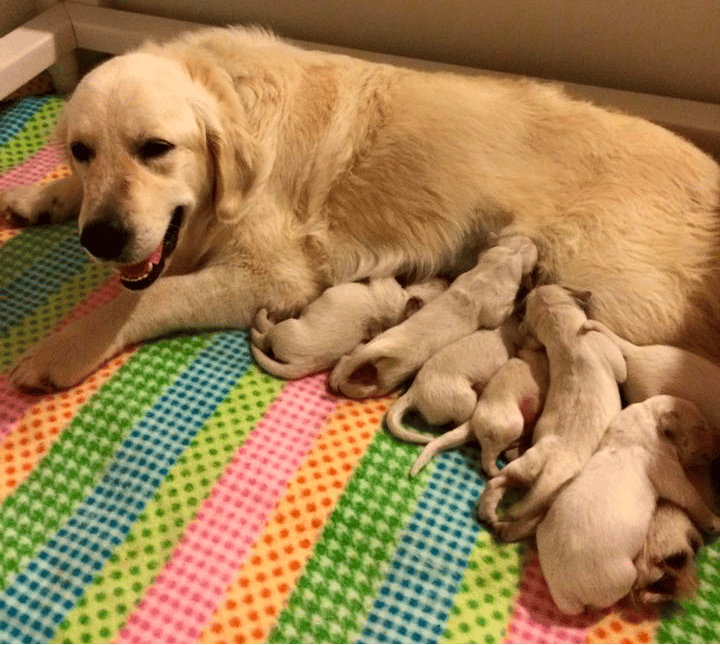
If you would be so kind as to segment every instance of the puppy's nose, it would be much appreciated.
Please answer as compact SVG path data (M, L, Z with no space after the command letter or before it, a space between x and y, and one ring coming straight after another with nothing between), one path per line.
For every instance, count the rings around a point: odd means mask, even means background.
M93 256L105 260L113 260L118 258L124 249L130 238L130 232L124 226L120 219L115 216L91 222L84 227L81 233L80 242Z

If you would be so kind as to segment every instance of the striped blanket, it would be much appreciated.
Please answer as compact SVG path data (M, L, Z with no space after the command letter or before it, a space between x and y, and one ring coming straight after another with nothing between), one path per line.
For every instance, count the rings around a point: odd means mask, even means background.
M113 296L120 287L107 270L91 262L78 244L73 224L20 229L0 224L0 502L0 642L417 642L720 642L720 566L716 547L705 548L700 564L702 584L699 596L676 613L639 615L615 608L583 617L565 617L552 604L531 545L498 545L474 519L474 505L484 485L474 448L442 454L414 480L406 476L419 448L397 443L383 430L382 419L390 400L349 401L328 394L325 374L286 384L259 371L250 360L246 333L237 331L198 333L159 340L123 352L76 388L50 396L28 396L12 390L3 374L15 358L37 340ZM5 104L0 115L0 190L67 174L59 149L46 143L63 101L52 96L31 96Z

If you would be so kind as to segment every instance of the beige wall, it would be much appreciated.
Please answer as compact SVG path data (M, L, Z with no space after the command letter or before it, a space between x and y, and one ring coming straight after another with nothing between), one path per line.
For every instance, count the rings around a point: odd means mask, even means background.
M4 35L34 17L42 11L59 2L59 0L0 0L0 36Z
M100 6L212 24L260 23L287 37L539 77L697 100L720 104L720 0L359 0L74 0ZM0 36L12 29L58 0L0 0Z
M361 0L133 0L93 0L93 4L215 24L254 22L270 27L287 37L555 79L720 103L720 0Z

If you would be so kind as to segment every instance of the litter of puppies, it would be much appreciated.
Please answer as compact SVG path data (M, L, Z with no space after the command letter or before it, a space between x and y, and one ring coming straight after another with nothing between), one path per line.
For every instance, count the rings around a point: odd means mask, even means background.
M557 607L569 614L606 608L625 598L637 606L665 603L693 593L697 589L696 556L702 542L720 534L712 487L698 484L696 471L720 456L720 417L715 404L720 394L720 368L703 358L673 347L632 345L592 318L592 295L551 284L529 285L538 253L529 237L505 236L480 255L476 266L447 285L437 280L402 288L394 279L334 287L309 306L300 318L273 324L260 312L252 334L254 354L266 371L288 378L333 367L329 387L354 398L385 395L413 377L408 389L391 407L386 418L389 431L403 441L426 444L409 474L416 475L438 451L453 449L475 439L481 447L481 461L488 480L477 506L477 515L503 542L535 537L541 567ZM435 438L403 426L403 417L412 407L430 424L453 428ZM498 510L509 490L526 489L520 500L502 512ZM503 455L507 465L498 469L497 460Z

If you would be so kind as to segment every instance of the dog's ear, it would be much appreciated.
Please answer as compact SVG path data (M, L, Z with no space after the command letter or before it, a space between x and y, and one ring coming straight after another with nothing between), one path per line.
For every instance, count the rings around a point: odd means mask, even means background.
M220 221L232 221L240 218L251 208L263 182L263 163L259 145L247 131L234 124L230 133L224 128L206 128L206 142L214 173L213 198L216 214Z
M67 148L68 124L67 117L63 109L50 137L50 142L53 144L59 146L67 155Z
M186 62L191 78L197 82L196 93L191 99L192 105L205 136L207 151L213 171L213 199L217 217L222 221L232 221L240 218L253 207L256 197L261 191L270 174L272 160L267 155L259 138L249 125L247 111L250 107L241 101L229 76L215 67L202 61Z

